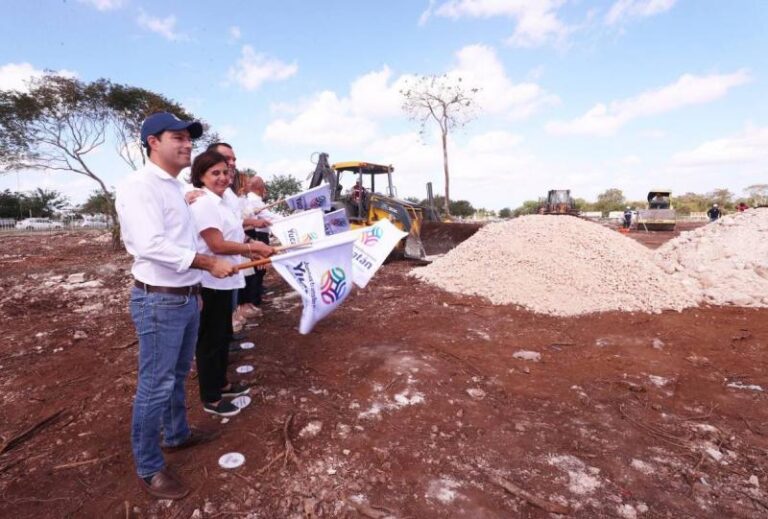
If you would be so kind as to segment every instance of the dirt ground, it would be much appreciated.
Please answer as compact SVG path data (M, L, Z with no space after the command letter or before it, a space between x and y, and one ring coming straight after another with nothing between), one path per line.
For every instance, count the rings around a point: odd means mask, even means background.
M150 500L137 485L129 447L130 410L136 379L136 346L127 308L130 260L125 253L112 253L106 235L82 233L0 235L0 313L3 318L0 354L0 517L189 518L238 517L267 518L361 517L438 518L555 517L544 509L578 518L755 518L768 516L768 410L764 388L768 388L768 310L711 307L656 314L611 313L556 319L447 293L407 277L414 264L402 261L387 263L366 289L357 291L308 336L297 334L301 303L271 271L263 317L248 328L247 336L256 346L233 357L232 368L249 363L256 369L243 378L253 384L253 403L226 423L201 412L194 372L187 386L190 423L220 430L223 436L214 442L166 456L167 462L193 490L180 502ZM244 465L232 471L219 468L218 457L233 450L246 456ZM654 247L660 235L629 234ZM286 436L297 456L285 462Z

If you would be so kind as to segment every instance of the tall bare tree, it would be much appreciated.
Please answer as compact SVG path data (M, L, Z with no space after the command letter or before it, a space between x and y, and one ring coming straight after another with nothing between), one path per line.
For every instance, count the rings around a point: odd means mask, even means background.
M476 95L479 89L465 86L461 77L453 77L446 75L425 75L406 81L404 88L399 91L404 99L402 107L411 119L419 123L420 127L420 134L423 136L430 121L436 123L440 129L443 159L445 195L444 200L444 213L450 217L450 185L448 151L448 136L450 131L462 127L474 118L476 101Z

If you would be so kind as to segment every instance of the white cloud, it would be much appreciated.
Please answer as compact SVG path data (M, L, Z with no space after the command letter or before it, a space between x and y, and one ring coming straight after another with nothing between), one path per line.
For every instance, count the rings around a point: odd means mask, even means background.
M239 26L231 26L229 29L229 35L231 40L235 41L240 39L242 35L241 30Z
M636 155L626 155L619 160L620 164L626 166L632 166L637 165L642 163L642 159Z
M677 0L617 0L611 7L605 17L605 23L609 25L614 25L625 21L632 18L640 18L653 16L670 10L675 4Z
M470 87L479 87L477 100L481 110L493 114L504 114L514 119L521 119L529 116L543 106L555 104L559 101L557 97L544 91L539 85L533 82L513 83L506 73L494 50L488 46L480 45L471 45L461 49L457 53L458 65L448 73L456 77L462 77Z
M376 127L374 122L366 118L354 114L349 108L348 100L339 99L335 93L330 91L324 91L315 95L305 110L291 120L279 119L272 121L265 130L264 140L284 144L294 144L315 145L319 142L326 146L352 146L359 145L370 140L376 133Z
M392 73L389 67L385 66L379 71L370 72L354 80L350 88L350 108L357 116L378 118L395 116L401 114L402 97L399 91L405 86L405 81L410 76L400 76L390 84Z
M564 4L565 0L449 0L436 7L432 1L429 6L420 17L420 24L425 23L430 16L437 16L457 19L465 17L478 18L505 17L513 19L516 25L513 35L509 38L508 43L522 47L532 47L541 45L553 40L561 41L573 30L560 20L557 15L558 9Z
M683 75L676 82L658 89L648 91L624 100L596 104L582 116L569 121L554 121L547 124L547 130L554 135L591 135L606 136L615 134L618 129L635 119L666 113L682 107L710 102L725 96L731 88L750 82L750 77L747 71L741 70L731 74L713 74L705 76Z
M37 68L28 63L9 63L0 67L0 90L9 90L28 91L28 83L30 80L40 78L49 72ZM69 77L77 77L77 73L63 69L49 73Z
M467 145L467 152L471 154L506 152L515 148L523 141L521 136L504 131L492 131L472 136Z
M282 103L271 106L276 119L269 124L264 135L266 141L284 144L316 144L320 135L324 146L358 146L380 137L378 123L385 119L399 117L403 119L401 90L413 76L403 75L395 77L389 67L385 66L378 70L367 73L357 78L351 83L348 96L329 91L317 93L308 100L303 100L290 104ZM547 93L535 83L528 82L516 84L510 80L492 48L480 45L473 45L461 49L457 54L457 65L447 73L453 77L461 77L468 87L479 86L478 102L480 109L486 113L513 118L521 118L529 115L545 105L557 102L557 98Z
M758 164L763 167L764 173L768 173L765 167L766 161L768 161L768 127L749 127L740 134L704 142L692 150L681 152L674 155L672 161L673 165L684 167L698 167L719 166L733 164Z
M639 136L646 139L655 140L663 139L667 136L667 132L662 129L648 129L650 130L645 130L639 133Z
M229 124L216 125L216 129L222 140L228 141L234 139L240 133L237 127Z
M269 57L261 53L256 53L254 49L249 45L244 45L241 50L241 56L236 65L230 68L229 73L229 78L237 83L243 88L250 91L258 89L264 82L284 80L291 77L297 73L298 67L297 63L287 64L277 59Z
M185 40L186 36L176 31L176 18L174 15L170 15L164 18L154 17L149 15L142 10L137 20L138 25L143 28L155 33L170 41L178 41Z
M105 11L119 9L125 4L125 0L79 0L80 3L88 4L94 7L100 11Z

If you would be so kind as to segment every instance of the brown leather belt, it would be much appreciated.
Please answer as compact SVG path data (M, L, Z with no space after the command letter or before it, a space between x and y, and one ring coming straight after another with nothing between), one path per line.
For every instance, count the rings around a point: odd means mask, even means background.
M134 286L147 292L165 293L185 296L196 295L200 294L201 285L200 284L182 287L175 287L155 286L146 284L137 280L135 280Z

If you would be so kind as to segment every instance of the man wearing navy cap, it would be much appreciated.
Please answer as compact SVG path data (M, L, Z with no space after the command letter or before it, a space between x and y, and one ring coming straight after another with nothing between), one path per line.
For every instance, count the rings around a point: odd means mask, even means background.
M183 121L166 111L148 116L141 127L141 140L148 157L146 165L128 177L117 189L116 206L126 249L134 258L132 269L135 282L131 292L130 309L139 340L138 380L132 415L131 443L140 484L153 496L165 499L180 499L189 491L165 465L161 448L168 450L186 448L211 439L210 434L190 429L187 421L184 383L190 369L198 333L201 268L220 278L235 274L235 269L228 261L196 253L196 233L178 176L182 170L191 164L192 139L202 136L203 127L198 121Z

